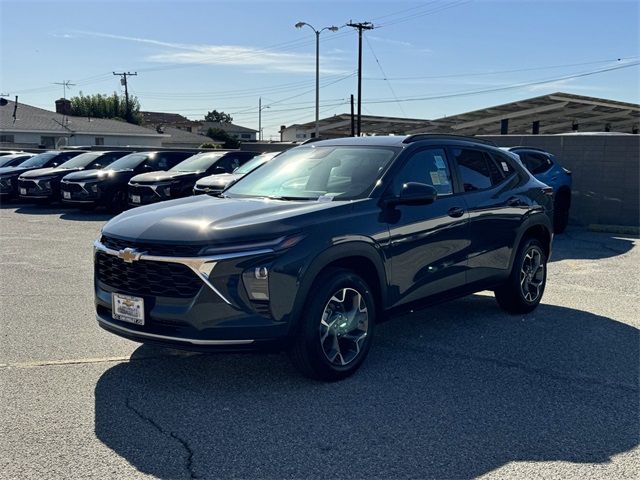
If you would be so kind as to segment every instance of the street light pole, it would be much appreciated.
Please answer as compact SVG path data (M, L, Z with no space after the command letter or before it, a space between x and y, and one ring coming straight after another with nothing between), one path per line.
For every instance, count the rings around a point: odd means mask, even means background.
M319 51L320 33L325 30L335 32L340 28L333 26L327 27L317 30L311 25L305 22L299 22L295 24L295 28L301 28L307 26L311 28L314 32L316 36L316 86L315 91L316 95L315 106L315 137L318 138L319 136Z

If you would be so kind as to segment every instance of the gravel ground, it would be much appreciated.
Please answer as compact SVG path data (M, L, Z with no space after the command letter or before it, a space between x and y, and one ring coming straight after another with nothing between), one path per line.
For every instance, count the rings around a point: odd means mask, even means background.
M0 478L116 478L423 478L427 479L490 478L637 478L640 471L639 378L640 369L639 252L637 239L573 229L556 239L543 305L527 316L509 316L500 311L488 292L393 319L379 326L374 346L362 370L346 381L330 385L306 380L295 373L284 355L214 355L190 354L138 345L106 333L96 326L93 313L91 244L108 216L67 209L8 204L0 208Z

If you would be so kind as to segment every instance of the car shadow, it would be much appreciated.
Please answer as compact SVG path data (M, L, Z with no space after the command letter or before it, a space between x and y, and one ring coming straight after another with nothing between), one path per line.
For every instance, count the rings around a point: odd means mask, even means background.
M638 393L639 330L612 319L564 307L544 305L528 316L507 316L499 311L491 297L476 295L379 324L373 349L359 373L339 383L314 382L300 377L283 355L220 355L186 354L143 345L134 352L130 362L116 365L103 373L95 388L95 433L101 442L142 472L161 478L416 478L451 479L476 477L515 461L563 461L579 463L605 463L618 453L629 451L639 444Z
M593 260L613 257L627 253L632 250L637 242L637 237L610 233L594 232L589 231L583 228L574 227L570 228L561 235L555 235L553 243L553 250L550 262L572 259L582 259Z

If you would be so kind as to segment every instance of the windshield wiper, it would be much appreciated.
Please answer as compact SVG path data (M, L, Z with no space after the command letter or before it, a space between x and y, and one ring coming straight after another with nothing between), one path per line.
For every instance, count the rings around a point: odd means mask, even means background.
M274 200L295 201L301 201L316 200L316 198L312 197L305 197L283 196L268 196L264 198L266 198Z

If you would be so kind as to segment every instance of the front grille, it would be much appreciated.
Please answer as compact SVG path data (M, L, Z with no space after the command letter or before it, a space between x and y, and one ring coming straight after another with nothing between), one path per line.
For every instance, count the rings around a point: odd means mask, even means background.
M122 240L102 235L100 242L107 248L118 251L127 248L132 248L140 252L144 252L149 255L177 257L191 257L198 256L204 245L195 245L181 244L177 245L165 244L157 244Z
M132 204L132 196L135 195L140 197L140 203L142 204L153 203L168 198L161 193L165 187L159 187L155 192L150 186L136 185L129 185L128 189L129 199Z
M25 189L27 195L38 195L45 194L51 191L50 187L46 189L43 186L31 180L19 180L18 185L20 189Z
M72 193L75 193L84 192L84 191L80 185L75 183L67 183L63 182L61 185L62 189L63 189Z
M157 296L179 298L191 298L195 296L203 285L202 281L187 267L181 264L154 262L141 260L130 263L126 263L117 257L97 251L95 262L96 275L99 280L119 292L127 294Z

